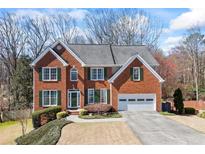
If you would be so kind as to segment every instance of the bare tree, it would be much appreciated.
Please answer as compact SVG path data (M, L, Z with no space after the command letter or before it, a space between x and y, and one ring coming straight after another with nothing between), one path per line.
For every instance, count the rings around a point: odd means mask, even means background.
M55 41L59 39L61 39L66 43L68 44L72 42L72 39L76 36L76 32L77 32L75 20L68 15L69 14L62 13L58 13L55 15L50 16L50 23L49 23L51 26L51 35L53 40Z
M85 20L87 27L88 30L87 34L87 38L91 43L104 44L102 43L111 44L116 44L135 45L144 44L157 48L158 40L160 35L162 31L162 25L160 21L156 18L152 17L147 13L143 11L135 9L127 9L119 10L109 9L105 9L101 10L97 9L87 15Z
M51 31L50 26L49 19L48 19L45 17L37 17L33 18L27 17L24 21L24 26L23 24L24 31L28 37L27 44L27 48L30 54L31 52L33 59L37 58L42 51L49 45L50 41L50 35Z
M0 46L1 50L0 54L0 58L6 67L10 76L12 76L17 66L17 60L22 52L24 51L26 43L27 37L27 36L22 29L19 19L15 14L7 13L2 13L1 17L0 18Z
M204 35L202 35L199 27L197 26L195 26L187 30L187 34L184 39L180 47L180 50L186 52L192 63L193 78L196 94L196 99L198 102L199 98L199 84L200 68L200 61L202 60L200 56L204 50L205 41L204 39Z

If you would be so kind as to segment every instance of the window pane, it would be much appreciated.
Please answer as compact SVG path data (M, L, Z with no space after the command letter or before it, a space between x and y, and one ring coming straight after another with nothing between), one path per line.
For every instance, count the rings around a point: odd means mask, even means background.
M49 91L43 91L43 102L44 104L42 105L49 105Z
M91 69L92 73L92 79L96 80L97 78L97 69Z
M51 105L57 105L57 91L51 91L50 96L51 94L50 98L51 96Z
M56 80L57 78L57 69L55 68L51 68L51 80Z
M134 73L133 76L135 80L139 80L139 68L134 68L134 72L132 73Z
M102 103L106 103L107 101L107 90L105 89L100 89L100 102Z
M71 69L71 81L75 81L78 80L78 74L76 69Z
M43 79L45 80L49 80L49 68L44 68L43 71L43 76L44 74Z
M103 80L104 78L104 70L105 69L102 68L98 69L98 78L99 80Z
M94 89L90 89L89 91L88 89L88 103L94 103Z

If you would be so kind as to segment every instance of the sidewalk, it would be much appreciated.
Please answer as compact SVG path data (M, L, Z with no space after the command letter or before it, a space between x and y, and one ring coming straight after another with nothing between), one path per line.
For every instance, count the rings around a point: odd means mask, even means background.
M66 116L66 120L72 121L76 123L81 123L86 122L84 123L91 122L113 122L126 121L126 119L124 118L113 118L99 119L82 119L77 116L79 115L71 115L67 117Z

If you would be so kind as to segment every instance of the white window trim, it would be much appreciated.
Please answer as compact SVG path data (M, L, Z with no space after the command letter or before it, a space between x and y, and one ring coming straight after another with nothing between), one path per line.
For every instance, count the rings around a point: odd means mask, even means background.
M57 67L42 67L42 81L58 81L58 71ZM44 79L44 69L49 69L49 79L48 80ZM51 79L51 69L56 69L56 79Z
M93 88L89 88L88 91L87 95L88 99L87 97L88 101L88 104L94 104L95 100L95 89ZM93 91L93 102L89 102L89 91Z
M104 81L104 68L100 67L95 67L97 68L90 68L90 79L93 81ZM103 79L98 79L98 70L100 69L102 69ZM93 70L96 69L97 70L96 73L96 79L91 78L93 77L92 74L92 70Z
M58 105L58 90L43 90L42 93L42 105L43 107L56 106ZM45 91L49 91L49 105L44 105L44 93ZM55 91L56 93L56 104L55 105L51 105L51 91Z
M70 71L70 81L78 81L78 70L76 68L72 68ZM76 72L77 74L77 79L76 80L72 80L72 75L71 77L72 72Z
M102 88L100 89L100 101L102 96L101 96L101 91L105 90L106 92L105 94L106 94L106 101L105 102L103 102L103 104L107 104L107 92L109 91L106 88ZM102 103L102 102L101 103Z
M70 99L71 97L70 93L72 93L76 92L77 94L78 96L79 94L79 100L77 99L77 108L79 108L80 107L80 103L81 99L80 90L76 89L77 90L69 89L68 90L68 102L69 100L68 104L68 108L76 108L76 107L71 107L71 103Z
M140 71L140 67L133 67L133 75L132 73L133 77L133 80L136 81L140 81L140 75L141 77ZM134 73L137 68L138 72L138 79L135 79L134 77Z

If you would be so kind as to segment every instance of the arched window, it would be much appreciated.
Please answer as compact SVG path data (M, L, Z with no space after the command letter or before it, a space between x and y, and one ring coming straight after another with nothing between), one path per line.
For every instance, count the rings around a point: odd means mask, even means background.
M77 81L78 79L78 72L76 68L72 68L70 71L70 81Z

